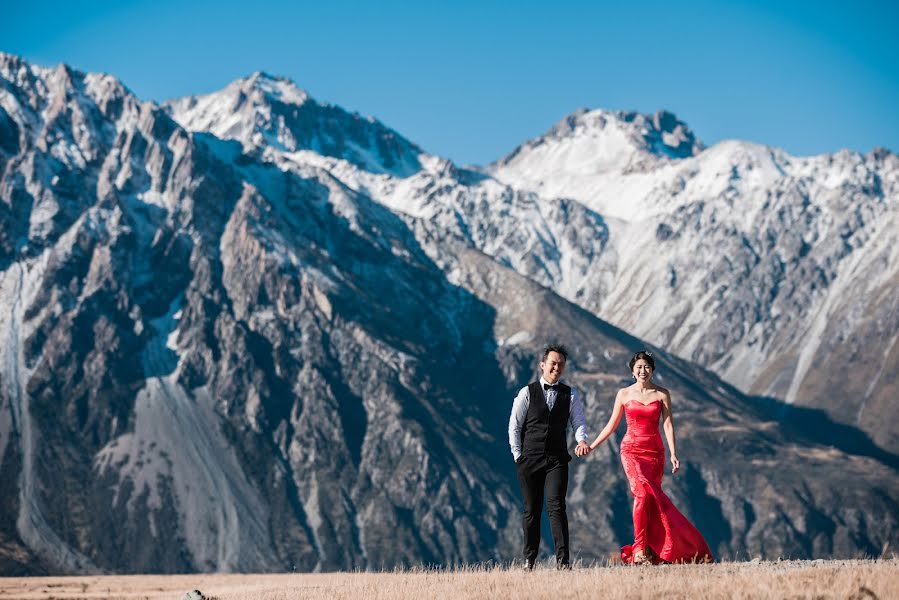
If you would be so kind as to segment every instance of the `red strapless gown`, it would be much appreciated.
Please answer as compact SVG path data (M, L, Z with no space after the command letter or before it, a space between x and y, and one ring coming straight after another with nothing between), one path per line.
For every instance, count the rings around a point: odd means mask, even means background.
M627 424L627 432L620 445L621 460L635 500L633 514L635 542L620 549L622 560L626 563L632 563L634 550L643 548L646 555L655 562L701 562L714 560L709 548L699 531L681 514L662 490L661 486L665 465L665 454L659 428L662 402L655 402L645 405L632 399L624 405Z

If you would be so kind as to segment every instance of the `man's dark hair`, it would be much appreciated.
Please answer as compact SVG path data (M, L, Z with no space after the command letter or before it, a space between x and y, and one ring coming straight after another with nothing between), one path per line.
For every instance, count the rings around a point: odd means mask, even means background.
M550 352L556 352L560 354L563 358L565 363L567 364L568 352L566 348L560 344L547 344L543 349L541 362L545 362Z

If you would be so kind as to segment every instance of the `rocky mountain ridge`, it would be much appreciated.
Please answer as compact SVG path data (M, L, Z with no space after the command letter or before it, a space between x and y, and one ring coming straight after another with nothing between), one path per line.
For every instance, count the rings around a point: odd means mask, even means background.
M899 433L895 419L885 418L899 385L899 364L893 351L899 332L899 309L891 292L899 278L899 156L883 149L864 154L846 151L813 157L792 157L781 150L739 141L726 141L688 157L659 161L653 169L630 174L625 168L596 175L577 141L551 133L491 167L490 174L518 189L546 189L620 219L606 219L607 252L616 255L605 264L603 256L586 269L590 277L612 282L608 286L594 285L584 299L573 297L560 280L561 293L614 324L707 367L746 392L827 411L835 420L860 427L891 452L899 450Z
M899 452L899 433L895 419L883 419L899 384L893 343L899 336L899 312L890 292L897 280L896 221L899 210L899 156L879 149L866 155L848 152L803 158L757 144L729 140L706 149L685 124L664 110L655 115L583 109L559 122L547 134L526 143L482 172L463 169L433 155L419 154L422 169L400 178L381 168L360 168L351 161L267 145L257 146L265 157L285 169L325 168L348 185L398 212L430 220L439 231L452 231L491 256L613 324L713 370L745 392L827 411L832 419L864 429L881 447ZM190 131L207 131L208 126L189 111L171 110L171 115ZM234 138L247 146L253 143L246 135ZM255 119L251 112L243 117L247 125Z
M574 200L549 200L420 152L379 123L329 108L325 127L255 117L277 101L289 117L293 102L319 106L284 81L254 75L261 97L236 82L247 98L227 129L249 139L184 129L185 115L209 115L215 99L171 103L164 109L139 100L112 77L36 67L8 54L0 57L0 261L0 333L7 342L0 351L0 474L5 484L0 495L0 569L7 574L48 572L249 571L379 568L422 563L456 564L509 559L518 554L519 500L504 433L512 396L533 374L535 355L544 339L560 337L573 346L570 380L584 390L592 430L600 428L629 353L644 343L551 291L546 283L594 264L583 257L607 256L604 218ZM661 381L675 393L685 475L665 483L723 556L841 556L877 552L897 538L897 466L889 455L848 435L831 442L773 413L696 365L660 351ZM628 492L611 446L587 460L573 463L571 503L574 536L580 557L602 557L629 536ZM282 125L298 140L330 139L331 149L368 148L366 155L278 142L245 125L249 119L277 138ZM399 154L374 153L380 135L395 141ZM419 165L398 173L395 165Z

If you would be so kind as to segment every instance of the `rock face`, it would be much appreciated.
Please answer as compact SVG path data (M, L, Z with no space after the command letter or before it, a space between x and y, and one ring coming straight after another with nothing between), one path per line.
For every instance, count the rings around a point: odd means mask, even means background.
M488 396L500 395L506 384L485 356L484 340L490 338L490 309L450 283L419 247L407 226L392 212L349 190L324 171L301 178L245 156L233 144L184 132L160 108L139 102L119 85L118 111L105 116L101 108L112 104L94 78L66 70L42 71L5 56L4 77L22 72L49 89L62 114L21 86L8 86L5 97L22 109L22 151L6 164L7 189L23 195L22 221L6 220L5 230L41 233L23 239L3 274L4 328L4 412L14 415L3 436L11 480L21 482L7 509L19 514L13 535L52 569L130 571L324 569L390 566L421 561L472 561L502 545L515 501L505 477L485 465L485 440L471 433L486 424L479 402L459 390L459 381L483 381ZM89 118L103 134L87 157L66 133ZM64 190L52 187L56 178L81 182Z
M0 336L0 548L2 573L329 570L510 559L519 553L519 498L505 433L512 396L533 374L538 347L547 339L563 339L573 348L569 379L584 390L592 430L602 426L628 356L644 342L596 317L584 291L613 286L614 278L589 278L598 264L614 264L607 220L575 200L548 200L428 155L381 123L316 103L289 82L259 73L210 96L174 101L163 108L141 101L111 76L36 67L10 55L0 55ZM749 398L695 364L661 352L661 381L675 393L684 474L670 482L671 493L723 556L847 556L876 553L899 540L897 462L851 427L841 427L814 411L777 413L783 406ZM583 558L604 557L630 535L629 500L620 467L608 446L588 460L573 463L570 503L576 549ZM693 155L700 147L684 127L659 114L655 133L639 138L649 157Z

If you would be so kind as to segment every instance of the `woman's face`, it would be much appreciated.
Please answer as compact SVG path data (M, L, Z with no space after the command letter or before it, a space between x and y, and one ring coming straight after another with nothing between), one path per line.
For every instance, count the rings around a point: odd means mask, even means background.
M650 381L652 374L652 368L645 359L639 359L634 364L632 372L637 382L647 383Z

